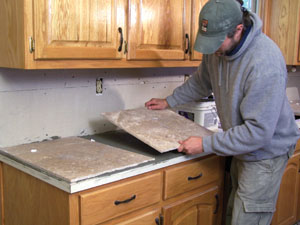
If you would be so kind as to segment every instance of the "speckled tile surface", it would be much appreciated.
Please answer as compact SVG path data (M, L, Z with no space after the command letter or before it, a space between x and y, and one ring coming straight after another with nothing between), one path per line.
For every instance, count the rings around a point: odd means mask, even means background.
M74 182L117 170L137 165L138 164L153 160L154 158L117 148L82 138L76 137L72 137L36 143L27 144L1 149L2 154L3 154L32 167L69 182Z
M149 110L145 108L137 108L139 109L122 110L124 111L102 113L104 116L113 123L123 129L127 132L134 136L155 149L160 152L165 152L176 149L179 147L178 141L183 140L191 136L204 136L211 135L213 132L185 118L170 110Z
M300 101L298 100L293 100L295 101L290 101L290 105L293 111L296 116L300 116Z

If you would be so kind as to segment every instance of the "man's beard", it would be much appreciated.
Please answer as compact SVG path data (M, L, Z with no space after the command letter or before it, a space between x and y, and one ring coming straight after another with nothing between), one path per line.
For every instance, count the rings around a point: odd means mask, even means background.
M225 51L225 55L227 55L231 53L237 46L239 43L239 41L236 41L232 38L230 38L231 42L230 41L231 46L230 49L229 49Z
M215 52L216 55L220 57L220 56L224 56L229 54L239 43L239 41L235 41L233 37L231 38L230 39L230 45L229 43L230 48L228 50L224 51L219 51L219 50Z

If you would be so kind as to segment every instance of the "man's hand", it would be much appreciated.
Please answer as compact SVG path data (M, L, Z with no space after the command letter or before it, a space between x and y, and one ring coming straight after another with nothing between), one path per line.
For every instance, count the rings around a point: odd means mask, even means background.
M183 152L187 154L198 154L203 152L202 137L200 137L192 136L185 140L181 141L179 141L180 147L179 145L178 152Z
M165 108L169 107L168 102L164 99L152 98L151 100L145 103L145 107L147 107L147 108L152 110L156 110L167 109Z

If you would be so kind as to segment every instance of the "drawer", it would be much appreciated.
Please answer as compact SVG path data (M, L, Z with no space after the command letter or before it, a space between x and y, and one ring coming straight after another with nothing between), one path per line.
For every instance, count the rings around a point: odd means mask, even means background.
M107 222L101 223L101 225L157 225L156 221L159 217L160 219L160 209L156 208L151 210L147 208L146 210L140 210L131 214L116 218L117 219L110 220Z
M159 173L158 173L144 177L138 178L134 180L122 183L115 186L110 187L100 190L82 194L80 196L80 205L81 225L94 225L105 221L125 214L146 206L159 202L161 198L161 174Z
M164 198L165 200L182 193L193 190L202 186L203 185L216 181L222 177L221 175L222 171L220 163L220 157L214 156L209 158L203 159L192 163L174 167L165 170L165 179Z

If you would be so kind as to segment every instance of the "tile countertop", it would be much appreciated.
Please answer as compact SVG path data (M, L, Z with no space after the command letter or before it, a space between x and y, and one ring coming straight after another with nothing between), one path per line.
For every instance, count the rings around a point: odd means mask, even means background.
M289 101L290 103L290 105L294 113L294 114L297 119L296 120L296 125L297 123L299 130L300 128L300 119L298 119L300 115L300 100L293 100Z
M80 137L90 141L118 148L122 151L127 152L129 156L128 160L130 161L130 157L134 157L135 153L140 160L135 159L130 163L122 165L123 161L114 160L118 165L111 166L107 162L112 159L104 160L109 170L103 173L94 173L97 166L97 160L93 159L93 163L84 164L84 170L88 172L82 174L82 167L76 167L76 161L72 162L65 162L65 157L69 160L76 154L82 153L80 148L73 148L65 153L55 152L55 155L60 154L59 161L51 161L51 148L44 152L43 159L36 157L28 157L28 153L22 155L18 149L6 148L11 150L0 149L0 161L5 163L69 193L73 193L85 190L91 188L148 172L182 162L207 155L207 153L189 156L177 152L176 150L164 153L160 153L122 130L119 130L90 136ZM51 163L58 165L63 164L65 174L60 171L60 166L52 166ZM110 157L119 158L120 152L116 151L116 157L110 152ZM40 164L49 166L47 167L38 165ZM36 149L31 149L31 152L36 151ZM40 142L41 145L46 142ZM74 170L76 174L74 176ZM57 150L57 148L52 147Z

